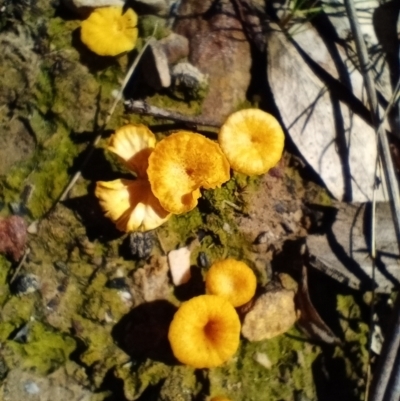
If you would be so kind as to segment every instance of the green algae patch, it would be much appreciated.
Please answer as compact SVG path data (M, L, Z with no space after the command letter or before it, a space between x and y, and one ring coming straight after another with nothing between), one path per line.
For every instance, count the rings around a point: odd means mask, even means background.
M84 314L87 318L101 322L111 319L117 321L130 310L131 304L124 299L121 291L115 289L107 288L106 285L108 278L105 274L99 273L92 281L90 285L85 291Z
M365 386L366 384L363 378L365 378L367 373L369 360L368 345L369 326L362 318L362 314L360 306L355 300L354 296L350 295L337 295L337 310L340 316L339 319L340 325L343 332L344 340L343 347L336 347L333 357L336 360L344 364L344 372L348 381L348 387L351 392L354 399L364 399Z
M126 363L129 359L127 355L114 344L111 334L111 326L104 326L83 317L77 314L71 320L73 329L82 349L79 356L80 361L83 366L91 368L91 374L88 378L95 388L100 387L108 371L113 367Z
M309 399L316 399L316 394L313 382L312 365L315 359L320 352L319 348L294 339L286 335L282 335L269 340L251 343L243 340L237 353L231 360L222 366L209 370L210 391L211 395L223 394L233 401L264 401L293 400L295 392L302 392ZM299 337L297 330L293 329L289 333ZM255 359L267 361L264 366Z
M33 157L28 161L10 170L8 175L0 183L0 191L2 190L3 201L6 203L18 201L22 192L24 187L29 184L33 187L32 195L27 205L30 212L34 219L38 218L45 214L52 206L61 194L69 179L68 170L72 164L73 158L77 154L77 150L70 138L67 131L58 126L57 130L51 137L44 141Z
M21 343L11 340L7 341L4 345L5 352L4 352L6 363L10 368L17 367L21 367L24 369L32 369L38 373L43 375L53 371L61 365L65 363L69 356L76 346L75 341L69 336L63 333L57 332L42 323L36 321L28 322L27 343Z
M29 320L34 313L36 308L39 303L40 305L40 299L37 292L19 296L13 296L9 297L0 312L0 316L2 321L11 323L16 327L20 326L25 322Z
M202 385L197 379L194 369L186 366L174 366L164 382L160 390L159 399L161 401L191 401L199 396L199 394L202 390Z
M162 380L167 378L171 373L171 368L164 363L148 359L137 367L127 364L116 367L115 373L116 377L122 379L124 382L124 389L125 397L129 400L135 400L150 386L154 386L160 383Z
M0 255L0 307L1 307L8 296L9 294L9 287L7 283L7 279L9 272L10 267L11 269L11 262L6 259L4 255Z

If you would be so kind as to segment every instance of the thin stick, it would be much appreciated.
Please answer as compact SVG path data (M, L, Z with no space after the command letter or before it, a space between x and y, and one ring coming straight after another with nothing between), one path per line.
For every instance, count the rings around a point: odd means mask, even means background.
M89 161L97 145L101 139L104 133L104 131L112 116L114 112L117 105L122 98L124 89L129 81L144 53L148 46L154 38L150 37L145 44L127 73L119 91L111 107L108 112L104 122L102 126L100 127L98 135L97 135L89 146L89 150L78 171L74 175L53 207L54 208L57 203L66 199L70 190L71 190L81 176L83 170Z
M345 0L346 7L350 24L354 39L368 97L369 104L373 120L378 136L380 155L385 174L391 201L392 212L398 244L400 244L400 198L399 191L390 151L388 140L385 131L380 123L380 118L376 92L372 75L366 46L362 34L353 0ZM398 334L400 330L400 297L397 297L396 303L393 314L393 326L384 343L379 365L371 393L370 401L382 401L386 391L399 347L400 343L400 337Z
M188 116L177 112L159 108L154 106L150 105L144 101L140 100L134 100L130 99L125 102L126 111L130 113L134 113L144 115L152 116L157 118L170 120L172 121L184 123L190 125L198 125L210 127L220 127L221 123L212 120L208 120L201 117L193 116Z
M10 284L12 284L17 276L19 272L24 264L27 258L27 257L30 253L30 248L26 248L26 249L23 256L15 270L14 274L13 275L10 280Z

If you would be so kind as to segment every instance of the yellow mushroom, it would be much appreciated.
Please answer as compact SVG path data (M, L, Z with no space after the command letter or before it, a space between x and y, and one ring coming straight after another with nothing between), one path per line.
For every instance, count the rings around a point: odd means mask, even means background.
M81 40L90 50L99 55L104 56L114 56L131 50L135 47L138 35L137 20L137 15L132 9L128 8L126 12L122 14L124 8L118 6L104 7L95 9L86 20L81 23Z
M240 329L240 323L239 318L235 310L231 304L223 298L215 295L202 295L193 298L183 303L175 314L170 326L168 336L172 350L176 358L182 363L197 368L206 368L219 366L231 358L236 351L239 345Z
M250 175L255 175L264 174L278 163L282 156L284 145L284 133L282 128L276 118L270 114L257 109L246 109L234 113L230 115L219 131L218 140L222 150L226 156L233 170Z
M141 124L128 124L116 130L109 140L108 149L119 156L126 164L129 169L135 173L139 178L147 178L148 159L156 143L155 135L149 130L149 128Z
M228 259L214 263L208 271L205 278L206 288L207 293L217 295L223 297L229 301L234 307L238 307L248 302L255 294L257 282L256 277L252 269L243 262L232 259Z
M127 180L123 179L120 179L108 182L97 182L95 194L100 200L100 205L104 211L106 216L114 222L119 230L126 232L135 231L145 231L153 229L161 225L169 218L170 214L162 208L158 200L153 194L147 179Z
M192 210L197 204L197 200L200 196L200 187L208 189L220 186L230 178L229 164L217 143L199 134L186 131L179 131L167 137L158 143L149 158L149 166L147 171L153 192L165 209L175 214L179 214Z

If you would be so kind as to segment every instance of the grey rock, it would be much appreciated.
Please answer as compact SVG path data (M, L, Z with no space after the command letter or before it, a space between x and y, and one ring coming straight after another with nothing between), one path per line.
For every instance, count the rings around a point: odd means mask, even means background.
M336 280L355 289L371 289L376 286L376 291L387 293L398 287L400 280L400 257L389 203L376 203L376 225L375 230L377 262L374 275L375 284L372 280L372 261L369 255L371 228L370 224L371 220L370 208L365 204L356 204L336 203L337 214L332 225L324 235L311 235L307 237L307 244L312 266L325 273Z
M171 33L171 34L160 40L159 42L162 46L162 47L170 65L174 64L183 58L188 57L189 53L189 42L187 38L181 35L175 33Z
M163 48L161 44L155 40L151 40L147 50L143 57L142 64L142 71L144 78L149 85L156 90L159 90L163 88L168 88L171 84L171 77L168 64L168 60Z
M171 0L135 0L134 3L144 8L145 11L155 15L162 16L166 17L169 13L170 7L177 1Z
M230 0L220 0L217 8L212 0L197 1L191 0L182 0L178 12L174 27L174 31L188 38L190 45L189 62L198 68L204 74L209 75L209 89L202 103L202 117L216 121L223 122L227 116L237 109L238 105L245 101L247 92L251 77L250 71L252 62L250 45L243 30L243 26L233 4Z
M200 99L204 97L208 87L208 76L202 73L198 68L187 62L177 63L171 70L172 80L172 90L175 96L184 100L191 99Z
M130 250L132 255L140 259L145 259L149 257L151 253L152 249L154 245L153 235L149 232L134 232L130 234L129 240L129 244Z
M15 280L12 284L11 287L13 292L18 295L22 295L32 293L36 291L40 288L40 283L39 279L36 275L30 274L26 274L28 275L23 275L17 276Z
M125 4L125 0L63 0L65 5L69 8L78 13L83 15L94 8L112 6L122 6Z

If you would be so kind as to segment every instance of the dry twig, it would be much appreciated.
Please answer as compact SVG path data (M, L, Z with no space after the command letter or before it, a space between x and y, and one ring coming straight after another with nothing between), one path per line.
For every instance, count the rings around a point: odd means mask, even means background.
M361 70L366 88L371 112L378 137L379 147L379 152L387 182L390 197L398 244L400 244L400 198L398 185L392 160L387 135L380 122L381 122L376 92L368 55L367 50L359 24L355 6L353 0L345 0L347 12L355 42ZM382 401L388 390L389 383L399 349L400 343L400 337L398 333L400 329L400 297L397 297L395 308L393 314L393 324L392 329L385 340L379 364L371 393L370 401Z
M176 122L197 126L197 125L209 127L220 127L221 124L217 122L212 120L208 120L201 117L195 116L188 116L177 112L159 108L154 106L150 105L144 101L140 100L134 100L130 99L125 102L126 111L130 113L136 113L136 114L152 116L157 118L169 120Z

